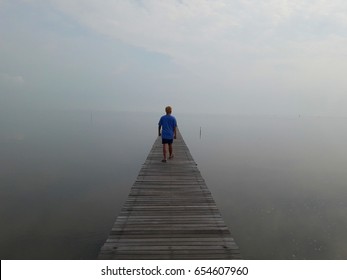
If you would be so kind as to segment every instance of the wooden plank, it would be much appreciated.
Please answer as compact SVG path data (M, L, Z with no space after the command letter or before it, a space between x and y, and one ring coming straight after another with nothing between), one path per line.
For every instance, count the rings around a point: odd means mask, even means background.
M128 197L110 232L109 236L99 253L99 259L240 259L241 255L237 246L222 218L210 192L207 187L181 135L178 130L178 136L174 143L174 158L165 163L161 163L162 155L161 138L157 138L131 189Z

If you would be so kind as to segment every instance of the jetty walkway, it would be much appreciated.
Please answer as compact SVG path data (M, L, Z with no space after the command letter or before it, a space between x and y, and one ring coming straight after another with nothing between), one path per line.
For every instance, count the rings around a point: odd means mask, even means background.
M177 138L174 142L174 158L162 163L162 150L161 137L157 138L145 162L142 167L126 201L120 213L115 222L107 240L100 250L98 259L241 259L240 252L228 228L225 224L208 188L179 131L177 131Z

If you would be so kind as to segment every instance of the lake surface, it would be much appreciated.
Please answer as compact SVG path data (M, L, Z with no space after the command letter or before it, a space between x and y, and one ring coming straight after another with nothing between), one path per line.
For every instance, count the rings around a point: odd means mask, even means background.
M345 118L259 116L175 115L181 132L211 192L245 259L347 259L347 127ZM111 228L157 136L157 123L161 114L98 112L39 112L35 113L9 114L2 113L0 120L0 211L1 215L0 250L0 259L95 259Z

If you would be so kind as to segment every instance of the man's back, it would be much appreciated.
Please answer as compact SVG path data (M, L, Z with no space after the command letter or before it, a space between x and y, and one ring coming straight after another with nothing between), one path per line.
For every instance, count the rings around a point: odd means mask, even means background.
M159 125L160 126L162 127L162 138L165 139L173 139L174 137L174 130L177 125L177 123L175 117L169 114L168 114L166 115L165 115L160 118Z

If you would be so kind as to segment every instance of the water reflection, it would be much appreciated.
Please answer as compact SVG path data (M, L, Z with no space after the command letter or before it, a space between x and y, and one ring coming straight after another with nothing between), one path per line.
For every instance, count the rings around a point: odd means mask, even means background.
M347 150L343 148L347 138L345 119L215 116L176 115L181 132L211 191L245 258L256 259L347 259L347 224L346 220L347 194L346 184ZM0 233L0 253L2 259L94 259L106 238L113 223L156 137L159 114L140 114L93 112L92 117L90 112L59 113L38 113L28 116L10 116L1 119L0 153L0 178L2 229Z
M204 136L201 142L192 136L186 140L212 193L246 258L257 259L347 259L346 243L347 230L346 211L347 179L346 170L347 156L343 144L347 134L343 119L291 118L242 118L238 117L224 118L205 117L204 122Z
M150 132L142 131L144 126L139 118L118 114L94 113L93 123L90 122L90 113L51 114L37 114L25 119L13 117L8 119L7 123L2 122L0 169L1 201L0 207L3 224L1 232L0 250L2 259L82 259L95 258L100 246L104 241L121 207L155 137ZM143 140L137 140L139 131ZM11 135L22 135L20 139Z

